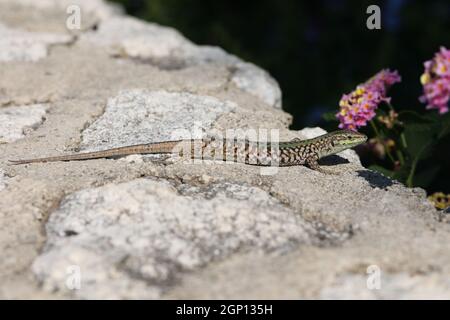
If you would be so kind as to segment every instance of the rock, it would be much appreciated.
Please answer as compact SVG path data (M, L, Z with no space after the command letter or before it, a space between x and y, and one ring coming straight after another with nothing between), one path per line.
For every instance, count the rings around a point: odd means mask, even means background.
M14 299L121 298L313 299L340 298L449 298L450 258L448 251L450 224L444 213L436 211L427 200L425 191L419 188L409 189L398 182L363 167L354 151L349 150L321 160L320 164L337 174L325 175L302 166L261 168L256 166L208 161L169 161L164 157L134 155L119 159L42 163L11 166L7 160L63 154L187 137L213 135L231 130L253 131L283 140L311 138L326 132L319 128L306 128L299 131L289 130L291 116L281 110L281 93L274 79L260 68L216 47L195 45L173 29L127 17L104 1L70 1L80 5L83 13L81 30L67 30L63 17L68 1L1 0L0 5L0 40L3 57L0 76L0 250L5 258L0 260L0 298ZM367 286L369 266L377 266L381 273L381 289L371 290Z
M278 85L272 77L265 71L250 63L239 63L234 66L235 71L232 72L231 81L239 88L250 93L255 95L268 104L281 109L281 91Z
M37 128L44 121L47 107L47 105L39 104L34 104L36 105L7 107L0 108L0 122L3 126L0 126L0 143L9 143L24 137L26 132Z
M222 65L230 70L230 79L237 87L256 96L266 103L277 108L281 108L281 91L278 85L268 73L253 64L244 62L219 48L208 46L197 46L182 36L178 31L152 23L146 23L133 18L114 17L101 24L98 30L88 33L84 36L84 40L89 41L95 44L107 47L112 55L129 57L158 66L159 68L171 70L180 69L203 64L213 64Z
M81 12L82 15L94 15L99 21L107 19L116 15L122 12L121 8L110 3L107 3L103 0L41 0L37 1L31 0L1 0L2 4L6 5L17 6L21 6L29 9L50 10L57 10L66 13L66 9L70 6L74 5L78 6L82 9Z
M332 286L325 288L320 294L320 298L325 299L386 299L390 300L395 299L409 300L428 299L448 299L450 290L450 280L434 274L428 276L418 275L412 275L405 273L393 274L381 275L379 285L379 287L367 285L367 277L360 275L347 275L339 277ZM362 289L366 286L366 290Z
M146 60L163 68L176 69L181 67L185 67L186 60L193 56L197 48L193 43L186 39L177 31L171 28L163 27L153 23L146 23L134 18L122 17L114 17L99 25L98 30L92 31L84 35L83 39L109 49L111 54L116 55L122 55L142 60Z
M117 96L109 100L104 113L91 125L83 131L82 150L97 150L129 145L147 143L151 142L194 138L201 139L204 131L207 131L219 116L237 109L237 105L228 101L221 101L213 97L203 96L186 93L181 93L162 91L133 90L122 92Z
M15 61L36 61L47 56L49 47L52 45L69 43L73 38L69 35L65 35L48 33L23 31L10 28L0 24L0 62Z
M112 184L93 189L87 189L70 195L64 199L59 209L52 214L47 225L47 243L42 253L34 263L33 270L47 289L67 291L66 282L66 269L78 265L82 279L83 287L72 292L78 297L94 299L103 298L120 298L155 297L155 293L163 291L169 284L174 285L180 272L193 270L214 260L223 259L236 251L267 251L282 250L300 244L310 243L315 232L302 219L261 189L249 186L226 183L215 184L204 190L184 184L175 187L165 181L141 179L121 184Z
M7 176L5 174L4 170L0 168L0 191L1 191L6 188L7 184Z

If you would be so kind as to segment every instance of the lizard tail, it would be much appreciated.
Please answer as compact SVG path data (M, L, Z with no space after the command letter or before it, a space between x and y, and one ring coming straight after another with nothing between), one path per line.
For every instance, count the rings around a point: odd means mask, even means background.
M114 157L136 154L155 154L172 153L174 149L180 141L169 141L167 142L161 142L114 148L102 151L98 151L75 154L40 158L17 160L9 160L10 164L16 165L32 163L49 162L83 160Z

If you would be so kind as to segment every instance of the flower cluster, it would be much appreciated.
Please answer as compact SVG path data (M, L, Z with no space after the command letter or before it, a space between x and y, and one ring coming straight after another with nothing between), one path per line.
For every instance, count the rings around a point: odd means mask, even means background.
M390 139L383 139L383 140L376 138L371 138L366 145L367 150L373 153L376 157L380 159L384 159L386 155L386 150L389 149L389 151L395 150L394 149L396 145L394 140Z
M397 71L391 71L387 69L381 71L364 83L357 86L356 90L355 90L349 94L344 94L340 101L340 110L336 115L336 116L340 122L339 127L356 131L359 127L365 126L375 115L375 111L381 102L390 102L390 98L386 96L386 94L388 87L397 82L402 81Z
M428 200L432 202L436 208L441 209L445 209L449 207L450 207L450 194L447 194L447 195L441 192L435 192L435 193L429 196L428 199Z
M381 123L385 125L388 129L392 129L396 124L403 124L399 121L398 120L398 113L391 109L387 115L381 115L377 117L377 120Z
M441 47L440 52L436 53L434 59L424 62L425 70L420 79L423 86L424 94L419 98L422 103L427 103L427 109L438 109L439 113L442 114L448 112L448 103L450 99L450 51L444 47Z

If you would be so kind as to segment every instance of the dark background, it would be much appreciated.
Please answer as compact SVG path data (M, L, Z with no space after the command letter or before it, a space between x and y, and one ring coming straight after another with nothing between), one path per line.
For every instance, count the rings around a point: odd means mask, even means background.
M397 110L412 109L422 113L435 111L425 111L425 106L417 100L422 91L419 79L423 71L423 62L432 58L441 45L450 48L450 0L423 1L405 0L367 1L356 0L276 1L262 0L250 1L213 0L209 1L189 0L114 0L123 4L129 14L147 20L176 28L195 43L221 46L227 51L264 68L279 82L283 93L283 109L295 116L291 129L300 129L306 126L321 126L329 130L335 130L338 122L325 122L322 118L323 113L337 110L339 101L343 93L348 93L356 86L383 68L398 69L403 81L391 88L389 95L393 97L392 103ZM438 176L426 190L450 192L448 182L450 178L448 159L450 142L448 138L437 146L443 151L436 155L435 161L443 164ZM380 6L382 19L381 30L369 30L366 26L367 15L366 10L372 3Z

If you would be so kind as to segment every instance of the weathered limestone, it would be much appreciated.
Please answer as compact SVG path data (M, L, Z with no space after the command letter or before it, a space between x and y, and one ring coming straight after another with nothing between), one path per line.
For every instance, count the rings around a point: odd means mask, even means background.
M111 184L98 188L84 190L73 194L63 200L59 209L52 214L47 225L47 243L42 254L34 263L32 268L47 289L67 290L65 266L79 265L85 286L80 290L73 290L74 294L83 298L127 298L152 297L175 281L181 272L195 269L214 260L223 259L237 251L262 251L287 250L301 243L310 243L315 230L306 224L302 219L261 189L244 185L221 183L211 185L208 189L195 187L185 184L174 186L167 182L148 179L139 179L123 184ZM137 293L133 287L140 282Z
M82 149L91 150L98 150L128 145L148 143L154 141L177 140L183 138L193 138L198 139L202 138L203 132L211 129L212 125L219 116L234 111L238 106L230 101L221 101L215 98L207 96L194 95L189 93L160 91L133 90L120 92L118 96L109 100L104 113L90 126L83 132Z
M112 55L134 58L144 62L150 63L166 70L181 69L204 64L211 64L222 65L231 70L230 79L237 87L256 96L266 103L277 108L281 108L281 92L278 85L267 72L252 64L244 62L234 56L227 53L220 48L207 46L197 46L185 38L176 30L150 23L146 23L133 18L116 17L107 20L100 25L98 30L86 34L83 38L97 45L105 46Z
M319 128L307 128L297 132L288 129L292 117L281 110L281 92L278 85L267 72L216 47L197 46L174 29L128 17L104 1L0 0L0 284L0 298L297 298L356 298L360 299L409 298L450 298L450 223L427 200L423 189L412 189L363 167L354 151L348 150L321 162L338 174L325 175L302 166L263 171L260 167L207 161L181 161L159 157L133 155L125 158L10 166L7 160L88 151L189 136L198 137L230 129L255 130L263 135L277 134L281 140L315 137L325 132ZM79 4L83 14L81 31L67 30L65 26L66 9L69 4ZM372 270L379 270L379 290L367 285Z
M47 56L49 48L52 45L69 43L72 39L71 35L66 35L47 33L34 33L10 28L0 24L0 62L15 61L36 61Z
M26 132L34 129L44 122L46 110L48 106L40 104L34 104L36 105L23 106L19 106L0 108L0 143L8 143L23 138Z

